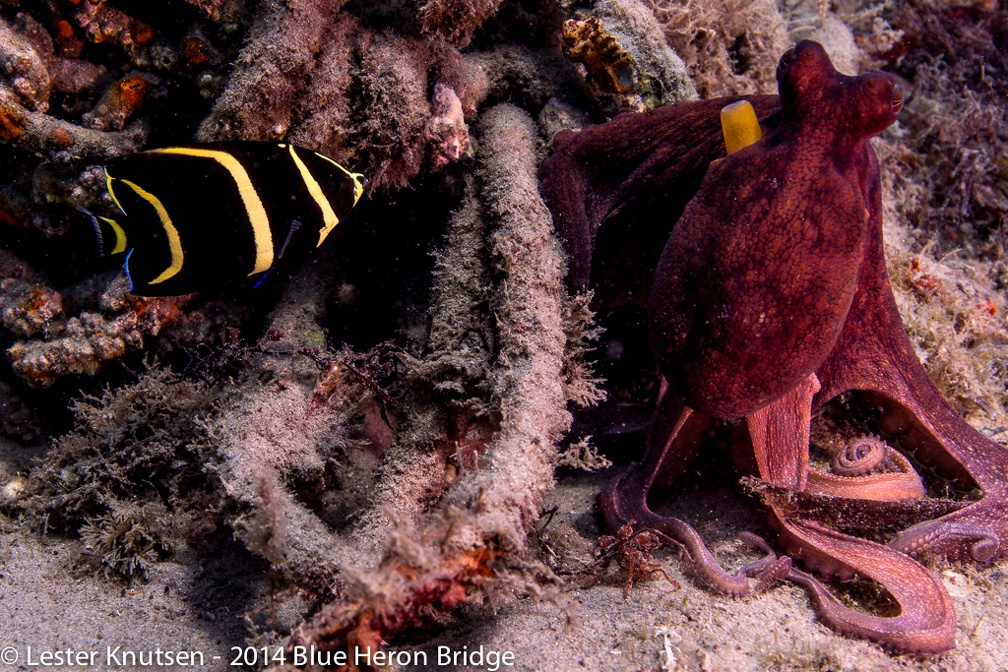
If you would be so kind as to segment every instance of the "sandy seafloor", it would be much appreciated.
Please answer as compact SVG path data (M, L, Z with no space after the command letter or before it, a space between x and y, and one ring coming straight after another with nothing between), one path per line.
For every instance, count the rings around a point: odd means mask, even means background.
M401 670L488 670L493 665L438 664L437 647L446 647L454 654L477 650L512 653L514 664L500 669L553 672L580 670L734 670L939 670L980 672L1008 670L1008 585L1004 561L989 567L944 564L934 568L950 593L958 616L957 649L942 656L891 655L875 644L843 638L818 622L803 590L785 583L759 596L738 600L712 594L683 572L671 553L661 552L662 564L672 582L656 577L627 589L613 573L591 586L572 580L549 599L511 598L496 604L466 604L438 636L413 637L396 645L411 656L426 651L428 664L402 665ZM282 630L298 625L297 600L279 599L266 564L236 540L216 557L199 557L182 547L166 560L152 564L148 579L127 584L80 567L81 543L0 516L0 671L40 669L137 670L141 666L119 666L114 662L131 651L147 656L154 650L202 653L205 670L246 669L231 663L239 651L247 656L247 613ZM733 568L752 558L737 539L739 531L765 529L757 507L735 488L691 491L666 506L695 525L720 559ZM563 556L590 562L592 544L601 532L594 514L594 496L618 468L591 475L564 473L542 507L557 511L540 535L542 549L562 548ZM3 440L0 444L0 484L9 482L41 453ZM45 652L95 652L96 665L46 665L40 661Z
M535 672L590 670L695 670L712 671L811 670L860 671L905 670L995 672L1008 669L1008 591L1003 563L987 568L952 566L936 568L953 600L958 617L957 649L942 656L891 655L872 643L843 638L817 622L803 590L786 584L744 601L714 595L697 585L667 557L663 565L676 587L660 577L636 584L626 594L621 580L612 578L589 587L567 587L548 602L529 598L508 601L497 608L464 607L456 624L436 638L398 645L413 658L426 651L428 664L401 666L405 670L487 670L493 665L438 665L437 653L445 647L454 655L475 650L513 652L513 665L499 668ZM99 662L118 647L113 656L157 650L202 652L208 670L244 669L229 663L248 646L244 612L270 609L271 586L262 563L237 546L217 561L194 562L184 556L154 565L148 581L127 586L73 570L80 544L52 537L42 539L6 525L0 557L0 603L3 613L0 648L12 647L22 655L21 663L0 669L48 669L24 666L28 646L35 651L95 651ZM722 561L736 556L741 565L742 550L734 535L745 529L759 529L761 520L745 498L724 488L713 492L692 492L673 505L677 515L694 522ZM565 477L550 496L546 508L558 507L546 538L581 550L583 559L599 531L592 511L594 498L609 474ZM63 669L142 669L118 666L113 663ZM6 446L4 461L16 451ZM293 614L276 614L279 622Z

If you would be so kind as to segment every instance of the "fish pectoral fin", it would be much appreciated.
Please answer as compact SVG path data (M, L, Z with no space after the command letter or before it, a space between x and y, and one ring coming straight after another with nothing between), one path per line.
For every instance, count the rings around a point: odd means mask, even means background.
M283 257L284 253L292 239L293 235L300 229L302 225L300 221L295 219L291 222L291 226L284 242L277 256L278 259Z

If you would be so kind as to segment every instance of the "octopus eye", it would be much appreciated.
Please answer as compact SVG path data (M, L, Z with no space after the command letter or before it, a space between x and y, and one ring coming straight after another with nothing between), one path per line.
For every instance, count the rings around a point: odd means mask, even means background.
M898 114L902 107L903 103L903 98L902 93L898 85L894 85L892 96L892 105L893 115Z
M795 51L795 47L792 47L783 53L779 61L776 72L776 78L780 81L789 65L790 65L794 58Z

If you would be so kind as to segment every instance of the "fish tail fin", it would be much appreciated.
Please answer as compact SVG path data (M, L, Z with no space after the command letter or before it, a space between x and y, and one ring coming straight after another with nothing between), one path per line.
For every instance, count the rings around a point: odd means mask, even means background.
M107 217L97 216L83 207L77 206L77 210L87 217L93 229L97 246L97 254L102 257L113 256L126 251L126 235L124 229L117 221Z
M105 252L104 237L99 223L95 215L86 209L80 206L76 206L76 210L83 214L88 220L93 230L97 256L105 256Z

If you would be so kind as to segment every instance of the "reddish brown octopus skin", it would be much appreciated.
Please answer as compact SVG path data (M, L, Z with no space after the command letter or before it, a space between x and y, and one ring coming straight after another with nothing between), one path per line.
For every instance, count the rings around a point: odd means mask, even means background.
M955 614L947 592L934 575L905 554L987 562L1006 554L1008 461L1005 450L959 419L932 384L914 354L896 308L883 258L880 180L876 158L867 140L892 123L901 101L893 80L881 73L852 78L837 74L819 44L803 41L783 57L777 74L782 97L748 97L768 131L762 141L725 159L718 112L735 98L684 104L639 115L623 114L608 123L557 139L555 152L542 166L542 190L571 258L569 282L573 290L598 289L604 306L640 302L650 286L651 340L664 377L643 460L608 485L599 498L601 513L611 531L628 522L664 531L685 546L700 577L717 590L741 596L750 590L747 574L783 575L807 588L823 620L845 634L871 639L893 650L937 653L955 646ZM886 507L919 495L919 479L889 476L829 477L830 492L816 492L823 479L809 479L808 442L811 414L836 396L852 391L883 411L878 431L965 489L980 487L984 498L900 532L888 547L839 532L790 513L782 501L763 495L781 546L821 577L864 575L884 585L902 607L900 615L886 619L847 609L809 574L764 560L731 575L724 571L689 524L651 512L646 499L654 483L666 483L685 473L715 418L745 418L750 463L764 481L795 493L827 494L886 523ZM669 238L652 279L656 255L647 253L663 235Z
M652 343L665 378L692 409L720 418L741 418L779 398L811 374L824 361L838 337L853 298L859 267L864 256L869 214L864 190L872 168L867 141L895 121L894 82L881 72L854 79L839 76L817 43L805 42L786 55L778 74L782 95L782 122L768 137L726 159L715 161L670 235L658 265L648 307Z

